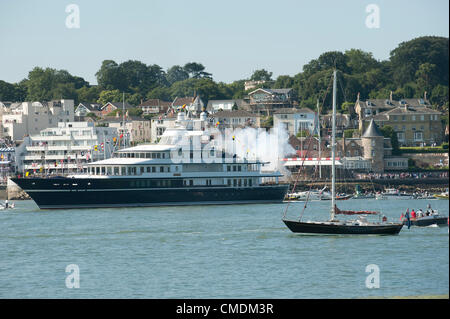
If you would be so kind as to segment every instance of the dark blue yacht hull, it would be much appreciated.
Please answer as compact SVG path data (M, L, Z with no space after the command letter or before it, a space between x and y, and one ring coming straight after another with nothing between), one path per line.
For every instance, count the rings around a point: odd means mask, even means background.
M289 186L287 184L246 187L216 186L183 186L182 180L173 179L117 178L112 179L106 178L62 178L13 178L12 180L28 194L36 203L42 209L120 207L161 206L190 205L276 203L282 202Z

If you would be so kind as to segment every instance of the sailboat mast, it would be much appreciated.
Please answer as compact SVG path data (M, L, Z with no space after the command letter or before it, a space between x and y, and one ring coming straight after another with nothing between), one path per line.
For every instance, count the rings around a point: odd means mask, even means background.
M320 180L322 179L321 160L321 141L320 122L320 111L319 98L317 101L317 115L318 113L317 120L318 139L318 141L319 163L319 176Z
M331 220L334 220L335 214L335 161L335 157L336 143L335 139L336 131L336 70L334 70L333 75L333 103L332 124L332 148L331 146L332 154L332 191L331 212Z

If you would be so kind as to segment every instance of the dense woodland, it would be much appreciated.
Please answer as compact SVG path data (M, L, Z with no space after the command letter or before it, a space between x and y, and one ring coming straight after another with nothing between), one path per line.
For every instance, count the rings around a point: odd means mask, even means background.
M448 115L449 95L449 38L426 36L404 42L390 52L389 60L382 61L375 60L372 54L358 49L351 49L344 52L333 51L324 53L304 66L302 71L293 76L282 75L274 79L270 70L255 70L250 78L238 80L231 83L215 82L212 76L201 63L191 62L183 66L177 65L165 70L157 64L147 65L139 61L131 60L119 64L112 60L104 60L96 74L98 85L90 85L87 81L64 70L36 67L28 73L28 77L17 83L10 83L0 80L0 101L45 101L55 99L74 99L75 103L82 102L96 102L101 103L122 101L122 95L125 91L125 100L132 105L137 105L143 100L154 98L170 101L177 97L191 96L195 93L201 96L205 103L212 99L236 99L245 97L244 82L248 80L267 80L263 87L274 88L293 88L300 107L315 108L318 98L324 107L324 113L331 104L331 93L330 82L332 71L335 67L339 70L338 100L341 113L345 112L348 105L353 104L359 92L361 99L374 98L388 98L392 90L394 99L424 97L424 91L434 107Z

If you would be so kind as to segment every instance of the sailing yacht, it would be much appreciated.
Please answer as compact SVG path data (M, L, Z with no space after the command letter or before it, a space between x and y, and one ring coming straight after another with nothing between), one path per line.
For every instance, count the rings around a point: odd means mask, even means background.
M336 132L336 70L333 71L333 104L332 127L332 168L331 172L332 178L332 186L331 207L330 220L321 222L319 221L308 221L294 220L282 219L286 226L294 233L313 234L361 234L394 235L399 233L403 226L403 223L393 223L383 222L379 223L369 222L366 217L368 215L378 215L378 212L370 211L346 211L338 209L336 205L335 174L336 176L335 164L336 142L335 138ZM341 221L336 219L337 214L348 215L359 215L359 218L355 220L347 220Z

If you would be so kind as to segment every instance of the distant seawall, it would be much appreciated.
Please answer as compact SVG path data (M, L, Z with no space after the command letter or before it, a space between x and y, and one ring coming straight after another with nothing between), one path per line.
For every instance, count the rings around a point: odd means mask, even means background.
M363 191L382 191L386 188L390 188L391 187L396 188L402 191L412 192L417 191L425 191L438 193L443 191L449 187L449 178L423 178L419 179L415 178L409 178L405 179L376 179L372 180L362 179L347 179L344 181L337 181L336 184L339 191L350 193L354 193L356 185L360 186ZM326 185L331 186L331 181L304 181L299 181L295 190L307 190L310 188L322 188ZM291 187L294 185L291 182Z
M27 194L15 183L10 179L8 177L7 185L5 190L0 192L0 199L19 200L26 200L31 199L28 194Z

